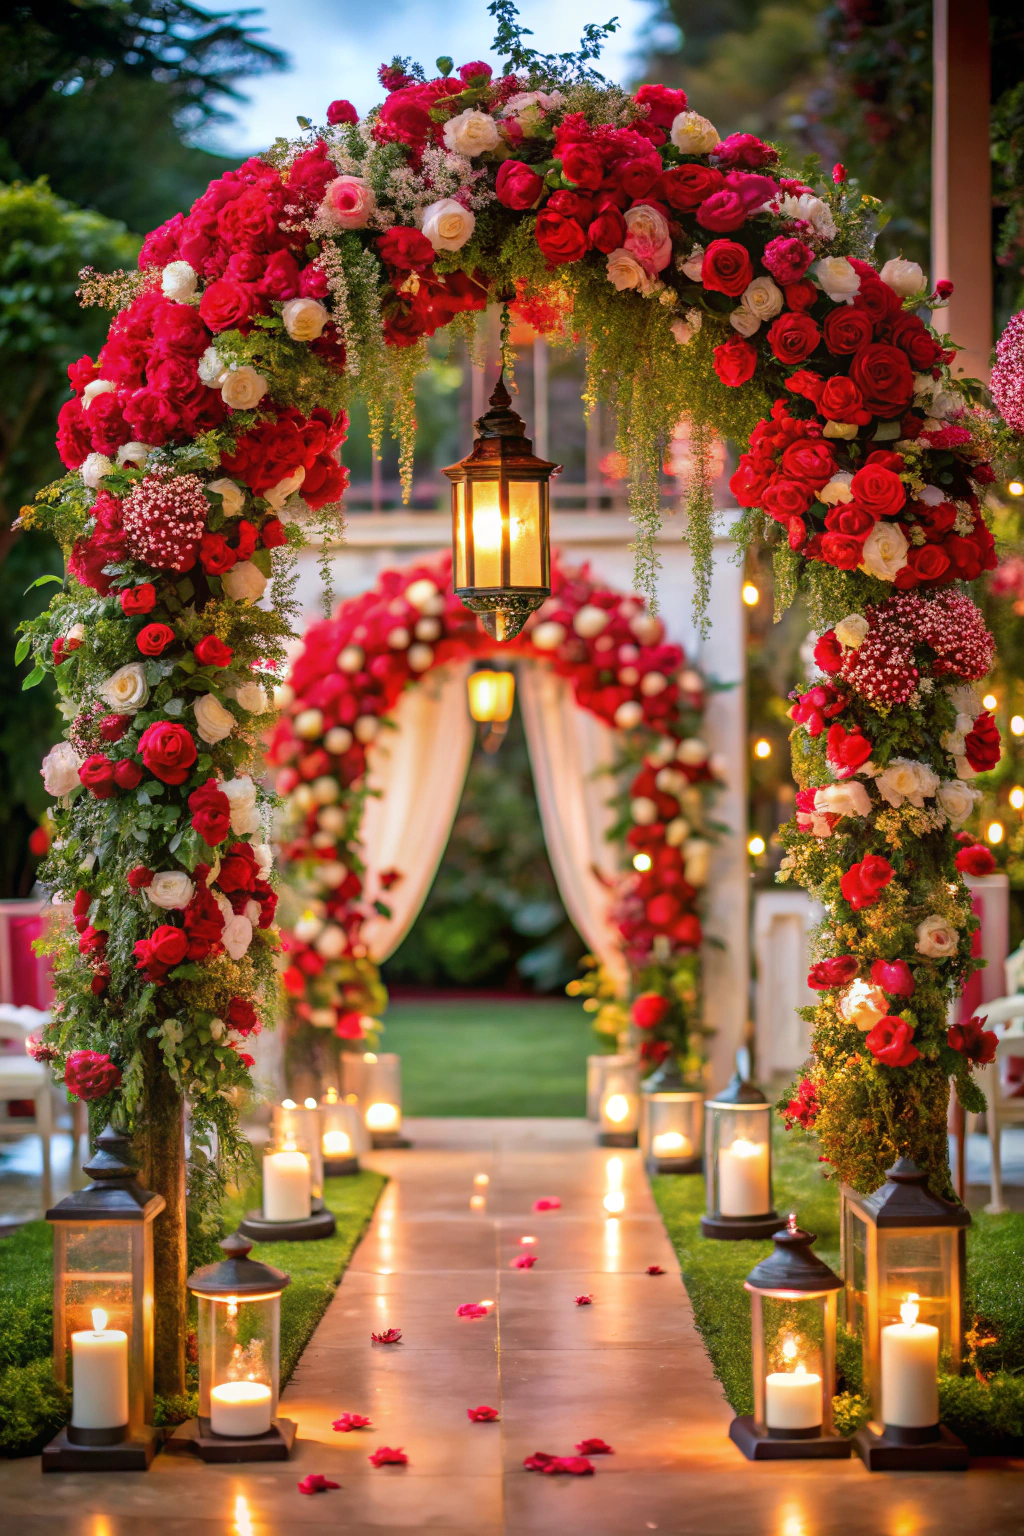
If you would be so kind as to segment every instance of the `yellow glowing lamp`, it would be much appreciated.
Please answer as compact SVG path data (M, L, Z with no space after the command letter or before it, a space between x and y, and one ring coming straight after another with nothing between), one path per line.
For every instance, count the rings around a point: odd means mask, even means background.
M561 466L535 457L522 420L514 410L502 374L490 399L491 409L477 420L473 450L466 458L442 471L452 483L453 557L454 591L468 609L480 615L486 632L499 641L511 640L521 631L528 618L550 594L549 480Z
M749 607L757 606L760 595L758 587L752 582L744 582L742 589L742 598L745 605Z
M471 673L467 680L468 700L471 717L478 723L485 724L506 723L512 714L515 691L515 676L513 672L482 669Z

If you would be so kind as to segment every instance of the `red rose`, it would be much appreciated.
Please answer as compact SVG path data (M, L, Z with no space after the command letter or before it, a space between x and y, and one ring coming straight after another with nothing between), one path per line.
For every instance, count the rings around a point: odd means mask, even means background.
M235 279L219 279L210 284L203 293L199 308L199 316L212 332L241 328L250 321L254 312L253 295L250 288Z
M772 517L781 522L788 522L790 518L803 516L809 509L814 496L809 486L801 481L777 475L763 493L760 504Z
M501 163L497 175L495 187L497 199L503 206L518 211L530 209L536 204L543 190L543 180L530 165L518 160L506 160Z
M887 1066L899 1068L908 1066L918 1059L920 1053L912 1042L913 1026L898 1017L885 1016L866 1035L866 1045L876 1059Z
M183 725L166 721L157 721L147 728L140 739L138 749L146 768L165 784L178 785L183 784L198 756L195 743L190 733Z
M102 740L107 743L113 743L121 739L126 733L132 723L130 717L119 714L112 714L101 718L98 724L98 731Z
M620 211L612 205L599 212L594 220L589 224L588 233L591 246L603 254L607 255L623 246L627 233L627 227Z
M83 1101L93 1101L102 1098L119 1086L122 1080L121 1070L106 1054L88 1050L79 1050L69 1054L65 1066L65 1085L70 1094Z
M877 464L892 471L897 474L906 467L904 458L901 454L891 450L876 449L869 454L865 461L865 465L872 465Z
M997 866L996 861L990 850L980 843L962 847L957 853L955 862L958 872L976 877L986 876L994 872Z
M801 312L811 309L817 301L819 296L819 291L812 282L806 279L784 285L784 296L788 309Z
M662 164L658 155L645 156L630 158L617 162L613 169L613 175L622 191L632 200L649 198L660 180Z
M1001 747L999 731L992 713L985 712L977 717L971 730L965 738L965 754L970 765L977 772L986 772L995 767L1001 757Z
M605 171L603 159L599 149L592 144L581 142L569 142L560 151L563 178L575 185L592 190L599 188L604 178Z
M352 103L345 99L338 99L330 103L327 110L327 121L329 125L354 124L358 123L358 112Z
M739 297L753 279L753 269L750 256L745 247L737 242L725 240L715 240L708 246L702 261L701 280L705 289L721 292L731 297Z
M950 567L949 555L935 544L926 544L922 546L911 546L908 552L907 565L897 573L894 585L902 591L923 582L934 582L944 579Z
M811 968L806 982L813 990L826 990L845 985L855 977L859 968L859 963L855 956L845 955L815 963Z
M214 847L224 841L230 832L230 801L221 788L218 780L211 778L189 795L189 808L192 813L192 826L210 847Z
M136 637L136 642L141 655L158 657L175 638L174 632L168 625L161 623L153 623L144 627Z
M909 998L917 988L908 963L901 959L889 961L878 959L872 964L871 981L889 995Z
M535 236L539 247L550 267L579 260L585 255L589 238L577 222L558 213L544 209L538 214L535 227Z
M679 945L686 948L698 949L702 941L702 928L699 918L694 914L690 913L682 915L672 928L672 938Z
M363 1039L363 1033L360 1014L356 1011L345 1011L338 1016L335 1023L334 1030L337 1037L343 1039Z
M850 368L850 377L859 388L863 397L865 408L882 419L891 419L901 415L913 398L913 374L907 357L900 349L884 343L868 343L860 348L854 356Z
M229 1028L244 1036L260 1031L260 1022L253 1004L248 1000L235 995L221 1016Z
M860 390L849 378L841 375L828 379L818 393L815 402L819 411L828 420L861 426L869 424L871 414L865 410Z
M697 212L697 222L703 227L715 233L728 233L740 228L746 221L748 214L748 207L737 189L723 187L706 198L701 204Z
M879 855L868 855L861 862L855 864L843 875L840 883L843 896L856 911L875 903L881 892L893 878L894 871L888 860Z
M265 548L272 549L284 546L287 542L287 534L283 523L277 518L270 518L264 523L260 533L260 540Z
M756 169L773 164L778 160L778 151L754 135L747 133L734 133L715 146L711 153L719 164Z
M142 771L138 764L132 759L124 759L115 765L113 774L115 785L124 790L129 790L137 787L142 781Z
M708 198L723 187L725 177L716 169L696 163L688 163L683 165L667 168L662 174L659 188L661 197L674 209L684 212L693 212Z
M230 547L222 534L206 532L202 536L200 542L200 562L207 574L219 576L232 569L237 562L236 553Z
M84 761L78 770L80 782L98 799L110 798L116 791L113 762L101 754L93 754Z
M870 316L863 310L847 305L837 305L826 316L823 323L823 333L827 349L836 356L855 353L858 349L871 341L873 337L873 328Z
M846 503L830 508L825 517L825 524L828 531L849 536L859 540L864 540L874 525L875 519L865 510L854 503Z
M416 271L422 275L432 266L435 254L434 248L420 230L407 226L395 226L377 238L376 244L384 261L390 268L401 271Z
M845 652L835 636L834 630L829 630L820 636L814 647L813 654L815 662L819 669L829 674L833 674L840 670Z
M934 505L914 503L912 510L919 524L923 527L930 542L938 542L953 528L958 510L953 502L944 502Z
M876 520L883 517L893 517L905 504L906 492L902 482L890 469L870 464L856 471L851 481L850 490L857 503L870 513Z
M635 1026L642 1029L652 1029L662 1022L669 1010L670 1004L668 999L655 992L648 991L640 994L634 999L631 1008L631 1017Z
M280 250L271 254L257 286L257 292L265 297L281 302L285 302L298 296L300 284L300 271L294 256L288 251Z
M51 843L50 834L45 826L37 826L30 835L28 841L29 851L36 857L43 857L48 853Z
M889 329L888 339L906 353L913 369L918 373L931 369L940 359L942 351L941 346L919 317L911 314L902 313Z
M757 348L750 342L737 336L729 339L714 349L713 356L713 365L720 380L729 387L738 387L748 382L755 372L757 363Z
M788 391L817 405L826 386L825 382L816 371L808 369L798 369L785 381L785 387Z
M978 546L973 539L952 534L943 540L942 547L948 558L956 576L965 581L975 581L982 571L982 556Z
M768 342L775 357L785 365L791 366L801 363L815 351L821 339L821 332L816 322L808 315L797 312L787 311L774 320L767 333Z
M153 879L153 871L144 865L140 865L133 868L127 875L127 883L132 891L137 891L151 884Z
M547 211L559 213L567 217L575 219L582 224L588 224L592 218L595 210L594 198L574 190L559 190L551 194L546 203Z
M740 458L739 464L729 481L730 490L741 506L753 508L760 505L763 493L770 482L774 471L774 466L771 460L759 460L751 453L743 453Z
M987 1065L995 1060L998 1041L996 1032L982 1028L988 1016L974 1016L968 1022L950 1027L947 1032L947 1044L965 1056L967 1060L978 1065Z
M647 121L657 127L671 129L674 118L687 109L687 96L684 90L671 88L658 84L643 84L634 95L633 100L639 105L648 107Z
M784 474L805 482L816 490L829 482L836 468L834 455L828 443L820 439L801 439L789 445L782 455L781 468Z
M840 570L856 570L862 561L863 555L862 540L850 535L830 531L822 536L820 546L822 560Z
M854 299L854 307L866 311L874 326L880 326L891 320L901 311L902 301L889 286L881 281L876 273L865 263L852 259L851 263L861 276L860 287Z
M154 446L163 446L180 428L180 416L173 403L167 396L156 390L147 387L137 390L125 405L125 415L137 439Z
M207 635L202 638L194 648L194 655L200 666L211 666L221 668L230 665L234 650L218 637L214 635Z
M840 779L848 778L871 758L872 744L862 733L858 726L849 732L838 722L830 726L827 738L827 761L835 776Z
M161 925L155 929L149 938L137 941L133 951L136 958L136 969L141 970L147 979L163 983L168 972L187 958L188 942L185 934L181 929L168 925Z
M150 613L155 606L157 601L155 587L148 582L137 587L123 590L119 595L119 600L124 614L128 616L142 616Z
M250 845L242 843L234 843L223 858L216 882L222 891L228 895L237 892L250 893L258 876L258 866Z

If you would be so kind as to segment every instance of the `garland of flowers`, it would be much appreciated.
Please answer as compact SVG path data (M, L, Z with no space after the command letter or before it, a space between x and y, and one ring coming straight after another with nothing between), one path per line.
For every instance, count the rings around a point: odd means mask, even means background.
M493 654L494 645L452 592L450 555L383 573L372 590L342 603L332 618L312 624L277 699L282 709L269 752L286 805L281 852L286 883L299 905L286 942L288 961L284 976L293 1057L309 1062L321 1079L332 1066L327 1041L351 1048L375 1044L387 996L365 944L364 925L375 912L388 915L388 893L403 878L401 869L379 871L369 884L360 832L367 796L367 748L393 725L390 718L402 693L448 662ZM715 782L707 748L698 736L705 686L679 646L665 641L663 624L638 597L620 595L595 581L587 568L569 569L554 555L551 598L502 655L543 660L571 683L577 704L620 732L621 821L612 833L625 858L645 854L647 869L624 872L608 896L636 984L656 1001L633 1006L645 1059L658 1062L672 1049L689 1064L700 1055L699 993L700 895L708 877L711 825L706 802Z

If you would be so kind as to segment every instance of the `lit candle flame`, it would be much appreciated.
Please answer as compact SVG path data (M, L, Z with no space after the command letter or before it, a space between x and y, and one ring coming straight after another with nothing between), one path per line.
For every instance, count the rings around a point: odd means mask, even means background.
M794 1368L793 1375L800 1377L806 1377L807 1373L806 1368L802 1362L798 1362Z
M799 1350L796 1343L791 1337L787 1337L784 1341L782 1347L782 1354L786 1360L794 1360Z
M324 1097L324 1103L332 1105L338 1103L338 1091L334 1086L328 1088Z
M97 1308L91 1310L92 1322L94 1331L101 1332L107 1328L108 1316L107 1311Z
M629 1113L629 1103L627 1097L621 1094L613 1094L605 1101L605 1116L614 1123L621 1123L626 1119Z
M336 1156L350 1153L351 1149L350 1138L344 1131L336 1130L325 1131L322 1138L322 1151L327 1156Z
M919 1312L919 1297L917 1293L909 1293L905 1302L901 1304L900 1311L902 1322L910 1327L917 1323Z
M759 1149L758 1145L745 1138L741 1137L733 1142L729 1150L734 1156L741 1157L752 1157L758 1155Z
M309 1097L304 1100L304 1107L307 1109L317 1109L317 1102L315 1098Z
M788 1229L790 1233L796 1233L797 1229L797 1217L795 1211L788 1216Z
M292 1110L297 1107L295 1101L289 1098L287 1098L282 1101L282 1107L286 1110Z

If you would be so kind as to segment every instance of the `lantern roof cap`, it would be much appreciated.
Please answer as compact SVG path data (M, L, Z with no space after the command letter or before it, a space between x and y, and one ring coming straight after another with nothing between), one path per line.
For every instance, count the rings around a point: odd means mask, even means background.
M830 1267L811 1250L817 1236L796 1226L795 1217L790 1217L789 1224L773 1234L774 1251L755 1266L745 1281L746 1288L762 1291L789 1291L819 1294L843 1289L843 1282Z
M263 1295L281 1292L290 1282L291 1277L286 1273L262 1262L249 1259L248 1255L252 1247L251 1241L236 1231L222 1240L219 1245L225 1255L224 1259L195 1271L187 1280L187 1287L196 1294L214 1297L240 1297Z
M676 1056L673 1052L667 1056L641 1084L641 1091L645 1094L700 1092L684 1079Z
M726 1087L711 1099L707 1101L709 1107L755 1106L768 1104L768 1100L762 1091L737 1069Z
M848 1202L863 1213L879 1228L918 1228L935 1227L964 1228L972 1224L970 1214L964 1206L935 1194L928 1186L928 1174L909 1158L901 1157L887 1170L885 1184L866 1197L844 1185L844 1192Z
M165 1209L165 1197L140 1187L135 1176L136 1171L131 1161L131 1144L128 1134L110 1121L95 1139L93 1156L82 1169L93 1181L85 1188L71 1193L46 1212L47 1221L143 1223L153 1219Z
M466 478L467 469L478 470L487 478L493 474L495 467L511 471L517 468L523 472L521 478L546 480L561 469L561 465L537 457L533 452L532 440L526 436L526 423L511 406L511 397L505 384L502 370L490 400L490 409L474 422L475 436L470 455L456 463L441 470L452 481Z

